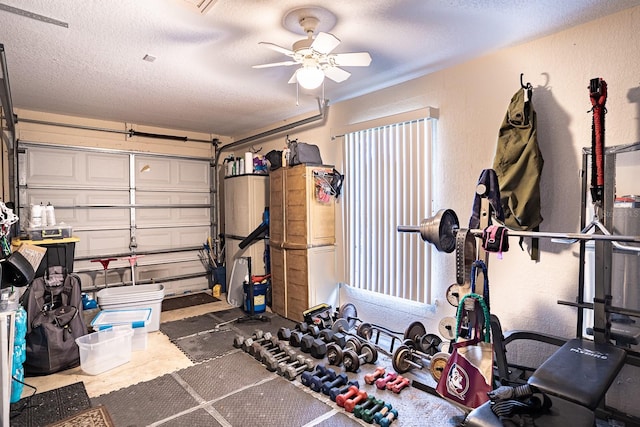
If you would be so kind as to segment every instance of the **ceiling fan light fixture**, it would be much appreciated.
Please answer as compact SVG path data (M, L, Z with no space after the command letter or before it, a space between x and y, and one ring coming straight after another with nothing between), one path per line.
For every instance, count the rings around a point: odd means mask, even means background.
M303 88L308 89L315 89L319 87L324 80L325 75L323 71L315 65L303 65L296 73L296 78L298 82Z

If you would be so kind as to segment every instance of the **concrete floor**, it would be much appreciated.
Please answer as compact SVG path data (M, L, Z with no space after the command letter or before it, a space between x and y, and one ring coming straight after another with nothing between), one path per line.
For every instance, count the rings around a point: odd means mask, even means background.
M36 388L38 393L82 381L90 398L98 396L143 381L147 381L165 374L194 365L176 346L172 344L167 336L160 331L148 332L147 351L135 351L131 353L131 361L99 375L88 375L79 367L45 376L29 377L25 378L25 383ZM213 303L184 308L161 313L161 323L176 320L231 308L224 299ZM24 387L22 397L28 396L33 393L33 389L29 387Z

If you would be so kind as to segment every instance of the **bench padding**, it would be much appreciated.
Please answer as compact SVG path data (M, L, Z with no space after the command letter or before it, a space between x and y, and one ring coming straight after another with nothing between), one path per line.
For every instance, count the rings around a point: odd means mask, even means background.
M592 341L577 338L569 341L562 346L535 371L529 379L528 383L550 394L558 396L594 410L603 397L624 364L626 353L623 349L607 344L597 344Z
M584 407L553 396L549 396L552 402L549 413L534 417L535 426L556 427L591 427L595 426L595 417L593 412ZM498 416L493 413L490 406L490 402L486 402L468 414L463 424L464 427L504 427Z

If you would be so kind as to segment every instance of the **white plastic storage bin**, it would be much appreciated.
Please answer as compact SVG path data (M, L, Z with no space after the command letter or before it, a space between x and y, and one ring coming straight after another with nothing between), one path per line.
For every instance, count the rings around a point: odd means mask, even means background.
M130 361L131 357L131 349L133 330L130 325L119 325L114 327L89 334L76 338L76 342L79 348L81 366L82 370L91 375L97 375L107 371Z
M164 298L164 286L161 284L150 284L148 285L140 285L120 287L108 288L100 290L96 295L99 307L103 310L124 309L151 308L151 319L146 331L151 332L159 330L162 302Z
M122 325L128 325L132 327L134 333L132 339L132 351L137 351L146 350L147 346L147 337L148 325L150 324L152 308L144 308L141 309L104 310L98 313L91 323L94 330L102 330L107 329L113 326Z

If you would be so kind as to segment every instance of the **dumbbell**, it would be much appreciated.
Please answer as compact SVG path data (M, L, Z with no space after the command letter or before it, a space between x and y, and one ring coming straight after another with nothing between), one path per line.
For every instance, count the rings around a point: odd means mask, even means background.
M287 347L288 349L288 344L274 337L277 341L271 348L263 347L253 356L259 361L263 361L266 357L270 356L274 356L278 354L283 352Z
M287 361L291 360L295 360L297 354L293 349L289 348L285 348L282 352L275 355L269 355L263 358L262 362L270 372L275 372L280 364Z
M320 392L324 383L326 382L333 381L337 375L334 369L327 368L322 376L313 376L310 381L309 385L310 389L316 392Z
M409 386L410 382L408 379L401 376L400 375L397 379L389 383L387 383L386 388L397 394L401 392L405 387Z
M329 396L331 400L335 402L337 398L338 395L344 394L348 392L350 387L353 386L357 388L359 388L359 384L357 380L350 380L345 386L341 387L336 387L332 388L329 392Z
M377 400L374 396L369 395L366 400L361 403L357 404L354 408L353 413L356 418L362 418L363 416L363 412L367 409L372 408Z
M291 381L295 380L295 378L303 372L309 370L313 370L315 365L313 359L303 358L301 363L297 365L299 366L293 365L289 365L284 372L283 376L287 379Z
M289 366L299 366L303 364L305 359L306 359L304 355L297 355L289 360L291 361L289 362L281 362L277 365L276 371L278 375L284 376L284 373Z
M342 361L343 365L347 371L354 372L358 372L361 363L375 363L378 357L378 353L376 349L372 345L365 343L361 345L360 354L358 354L354 351L350 349L343 352L343 356Z
M289 340L290 345L291 345L295 347L299 347L301 346L301 342L303 338L306 334L300 331L296 330L297 331L291 331L291 334Z
M332 342L333 342L334 337L334 333L331 329L327 328L320 330L319 338L323 340L324 342L328 344Z
M367 409L362 412L362 419L366 422L371 424L373 421L375 414L379 413L379 411L387 404L382 400L375 400L373 407Z
M384 367L376 367L376 369L373 373L367 374L366 374L364 378L366 383L371 385L372 384L379 378L380 378L385 375L386 371Z
M319 376L323 375L326 371L326 367L322 364L317 364L314 371L307 371L303 372L301 376L300 381L303 385L309 387L312 379L315 376Z
M383 418L393 409L391 404L389 403L385 403L385 405L377 412L373 415L373 421L379 424L379 421Z
M382 390L386 389L386 385L390 382L396 380L398 375L394 372L389 372L385 377L377 379L375 382L375 384L378 389Z
M297 324L297 329L305 334L309 334L315 337L319 336L320 330L320 329L317 325L313 324L309 324L305 322L301 322Z
M312 335L306 335L301 338L300 347L301 351L312 354L310 355L317 359L321 359L325 356L327 349L327 345L322 339L313 337Z
M257 341L252 342L251 346L248 347L248 353L257 359L260 357L260 351L264 348L272 348L278 346L279 339L275 336L270 336L268 339L261 342Z
M342 349L337 343L332 343L327 346L326 356L329 364L337 366L342 363L343 353Z
M349 399L344 402L344 407L347 412L352 412L355 408L355 406L362 402L363 402L368 398L368 394L364 391L359 391L355 396L350 399Z
M398 411L395 409L391 409L387 415L379 420L378 423L381 427L389 427L389 426L394 420L398 418Z
M280 327L277 333L278 338L281 340L289 341L291 335L291 331L289 328L285 327Z
M272 335L270 332L265 332L261 337L257 338L249 338L243 341L242 345L242 349L246 352L248 352L250 347L255 343L261 343L263 342L271 339Z
M234 339L234 347L239 348L241 348L245 340L250 338L253 339L258 339L262 337L263 335L263 331L261 330L256 330L252 336L250 337L245 337L241 335L236 335Z
M345 406L346 401L357 395L360 391L358 387L354 385L353 385L349 387L347 391L336 396L336 397L335 401L338 406L343 407Z
M347 383L348 381L348 377L345 373L341 373L334 379L330 381L323 383L321 389L322 393L328 396L329 396L331 389L339 387Z

